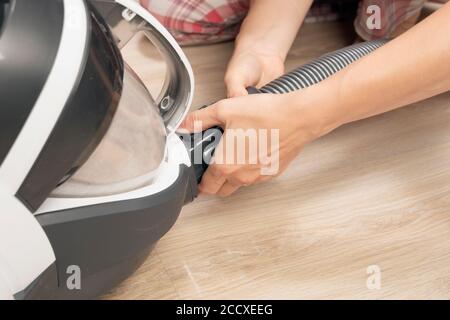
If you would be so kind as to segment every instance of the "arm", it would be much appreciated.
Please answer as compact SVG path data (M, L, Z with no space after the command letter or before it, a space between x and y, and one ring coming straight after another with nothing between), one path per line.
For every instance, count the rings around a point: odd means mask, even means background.
M204 126L222 125L227 130L233 128L280 129L280 138L277 150L279 154L279 169L281 173L297 155L305 144L347 123L389 111L450 90L450 3L419 24L388 44L325 81L304 90L282 95L258 95L242 97L221 101L210 108L199 111L190 116L184 124L184 128L192 130L194 120L203 121ZM264 164L260 162L256 165L213 164L205 175L200 188L202 192L227 196L242 186L268 179L269 177L260 175ZM226 133L217 152L222 157L221 153L230 151L225 148L227 138Z
M311 5L312 0L281 0L277 1L269 0L252 0L250 10L248 15L244 21L239 35L236 41L236 50L242 50L253 47L260 47L264 50L271 51L279 55L280 58L284 60L297 34L299 28L305 17L307 12Z
M316 117L326 116L326 121L322 124L320 136L343 124L386 112L433 96L450 90L450 2L442 8L401 36L392 41L372 54L332 77L326 81L303 92L292 93L292 101L298 101L300 97L316 108ZM303 110L307 106L297 106Z
M249 13L244 21L236 41L235 51L229 65L225 79L229 96L235 96L246 95L245 87L252 86L269 82L279 76L284 72L284 61L291 46L311 4L313 0L252 0Z

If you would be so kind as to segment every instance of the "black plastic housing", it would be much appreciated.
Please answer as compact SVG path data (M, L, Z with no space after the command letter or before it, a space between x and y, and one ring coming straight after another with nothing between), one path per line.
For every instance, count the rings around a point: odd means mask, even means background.
M16 297L26 299L91 299L103 294L124 280L140 266L159 239L165 235L174 224L178 217L184 204L191 202L197 195L197 185L193 168L181 164L178 178L170 187L156 194L141 198L77 208L38 215L37 219L46 233L53 247L56 258L56 265L52 266L34 283ZM67 273L68 267L75 265L81 269L81 290L70 290L66 284L70 274Z
M10 11L10 0L0 0L0 37L3 30L4 25L6 22L7 17Z
M87 2L90 16L89 36L84 63L80 68L79 80L72 93L54 129L27 177L18 191L17 196L32 212L36 211L39 207L56 187L72 175L88 158L98 145L109 127L117 109L121 96L123 85L124 66L121 54L116 45L109 28L103 19L88 2Z
M64 9L63 0L41 0L37 1L23 0L14 0L6 1L0 2L0 53L2 57L0 57L0 126L1 130L0 141L0 165L1 165L25 123L43 88L53 65L58 51L63 27Z

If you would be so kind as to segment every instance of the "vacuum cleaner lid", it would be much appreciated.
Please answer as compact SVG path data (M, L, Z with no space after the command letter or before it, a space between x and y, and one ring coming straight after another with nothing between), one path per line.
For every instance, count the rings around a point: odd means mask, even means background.
M118 107L107 132L96 149L85 163L77 170L75 174L53 191L51 197L82 197L105 196L128 191L150 184L157 174L165 155L166 147L166 130L161 116L153 100L148 91L130 68L125 67L122 95Z

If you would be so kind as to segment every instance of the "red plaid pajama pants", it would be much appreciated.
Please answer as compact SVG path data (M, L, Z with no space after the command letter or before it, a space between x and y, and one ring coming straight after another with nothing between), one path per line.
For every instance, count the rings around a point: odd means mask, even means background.
M183 45L218 42L233 39L239 31L240 25L250 8L250 0L139 0L141 4L151 12L175 37ZM417 18L426 0L362 0L360 3L359 12L355 22L355 30L363 39L368 40L378 38L391 38L397 35L402 25L408 21L412 21L411 27ZM373 23L373 15L379 15L379 23ZM432 0L436 2L445 2L448 0ZM377 6L380 10L374 10L372 6ZM367 23L372 16L372 23ZM329 0L332 2L337 0Z

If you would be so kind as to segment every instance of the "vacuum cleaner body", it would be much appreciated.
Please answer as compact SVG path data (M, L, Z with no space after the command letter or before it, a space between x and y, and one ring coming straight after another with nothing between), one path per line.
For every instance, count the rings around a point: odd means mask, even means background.
M122 59L117 38L96 8L96 1L74 0L1 0L0 113L0 298L49 299L93 298L103 293L124 279L140 265L154 245L174 224L183 205L195 197L197 187L190 159L184 144L174 132L188 111L193 93L193 76L189 63L174 39L153 17L133 0L99 1L99 6L110 6L110 13L118 12L132 32L143 31L162 52L168 63L168 77L160 97L154 100L135 74Z

